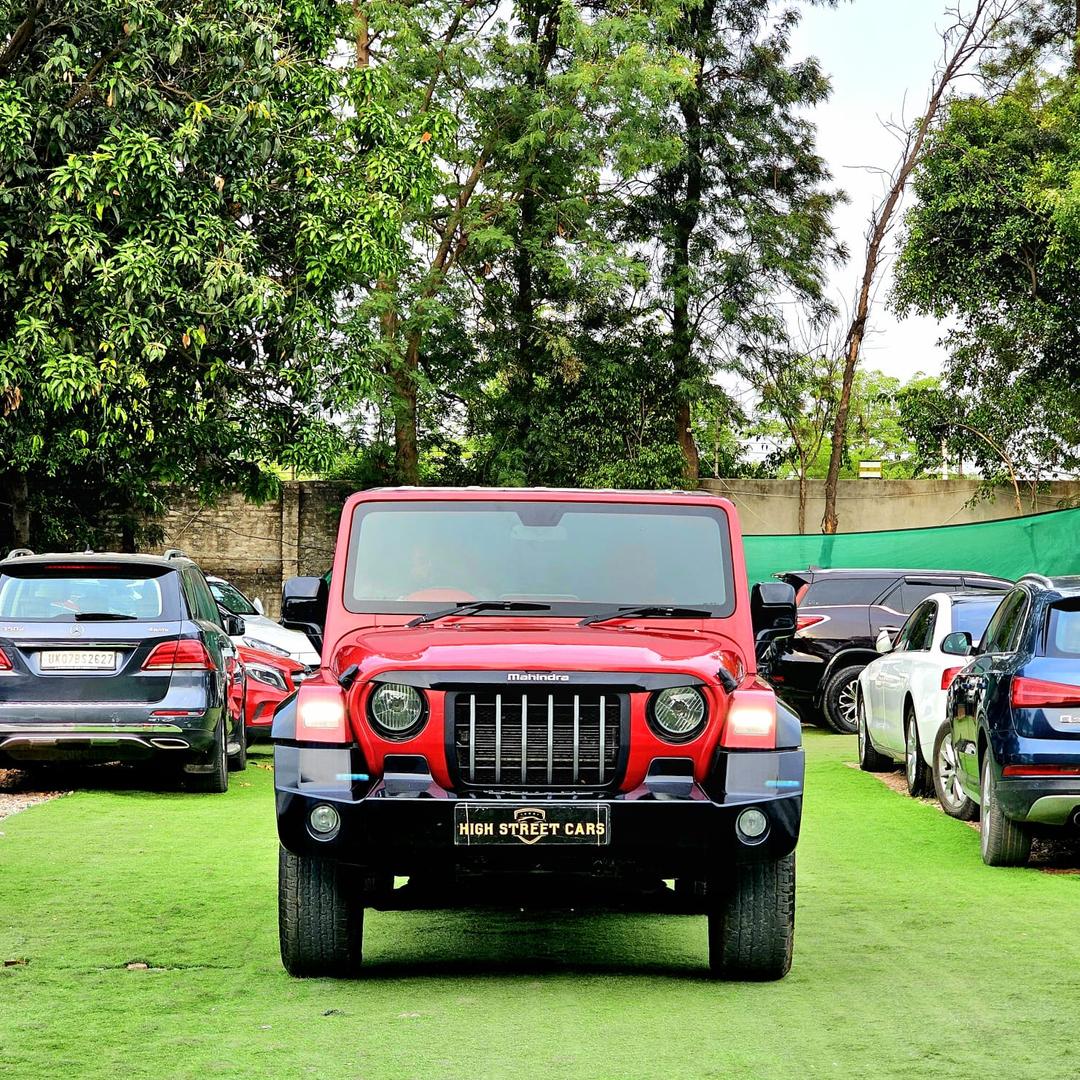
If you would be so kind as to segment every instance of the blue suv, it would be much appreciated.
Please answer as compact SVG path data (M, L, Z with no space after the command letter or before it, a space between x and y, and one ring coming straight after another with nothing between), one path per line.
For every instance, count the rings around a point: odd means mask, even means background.
M954 776L936 776L940 790L963 789L961 797L982 808L981 853L988 866L1015 866L1027 863L1033 836L1063 828L1080 829L1080 577L1051 579L1028 574L1007 594L988 626L977 655L951 685L945 727L937 741L950 740L953 754L935 755L937 769L953 767ZM971 649L970 639L954 645Z

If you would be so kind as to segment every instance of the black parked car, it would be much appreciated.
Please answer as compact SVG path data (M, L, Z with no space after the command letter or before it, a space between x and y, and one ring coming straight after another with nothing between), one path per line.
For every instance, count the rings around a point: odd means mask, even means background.
M23 549L0 561L0 764L23 766L44 762L155 761L173 766L196 791L223 792L228 787L228 770L243 769L246 759L243 706L244 675L229 634L243 634L242 620L218 608L197 565L177 551L163 557L123 554L66 554L35 556Z
M1027 863L1033 835L1065 828L1080 829L1080 577L1052 579L1033 575L1023 578L1003 600L985 632L977 655L951 684L947 706L947 720L937 738L934 759L935 786L944 809L955 817L971 819L981 807L981 846L984 862L998 867ZM971 647L971 637L954 645Z
M883 629L893 637L916 606L932 593L980 590L1001 594L1012 587L1012 581L967 571L880 569L809 569L775 575L795 587L798 604L797 631L780 653L766 663L766 674L782 698L808 722L817 722L821 716L830 728L844 734L856 733L856 684L861 670L877 656L875 641Z

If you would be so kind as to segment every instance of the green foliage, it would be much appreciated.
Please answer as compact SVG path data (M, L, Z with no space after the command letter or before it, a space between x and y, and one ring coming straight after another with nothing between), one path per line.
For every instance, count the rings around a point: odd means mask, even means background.
M1080 91L1075 79L1039 86L1030 79L999 100L967 99L953 103L942 129L934 134L915 183L916 203L907 216L904 243L898 266L895 302L901 311L919 311L953 323L942 393L909 401L909 429L946 437L953 451L974 462L991 485L1012 473L1033 483L1053 469L1075 470L1080 464L1080 284Z
M183 485L210 496L228 484L260 497L276 483L266 462L316 469L331 461L339 440L325 413L351 405L371 381L365 358L340 346L339 297L394 269L402 257L402 205L423 203L431 153L417 129L381 107L386 90L380 74L346 70L329 63L339 29L337 6L308 0L199 0L192 4L73 0L42 6L0 1L0 206L0 476L33 473L38 495L76 482L99 489L120 507L152 507L156 483Z

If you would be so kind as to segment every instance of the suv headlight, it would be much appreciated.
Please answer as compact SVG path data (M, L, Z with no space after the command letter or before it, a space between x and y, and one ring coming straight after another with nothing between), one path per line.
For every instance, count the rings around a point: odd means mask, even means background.
M670 741L686 741L698 734L704 725L707 712L705 699L701 691L693 686L666 688L653 695L649 712L654 728L662 737Z
M252 679L286 693L288 689L284 676L276 669L261 665L250 664L245 666L248 674Z
M368 706L369 718L378 732L392 738L400 738L411 733L420 726L424 718L425 708L424 700L419 691L405 684L386 682L377 685L370 696Z

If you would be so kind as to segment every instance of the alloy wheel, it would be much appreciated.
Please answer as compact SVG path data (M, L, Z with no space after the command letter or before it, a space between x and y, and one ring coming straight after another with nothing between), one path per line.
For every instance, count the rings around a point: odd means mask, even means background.
M990 778L990 766L989 753L986 754L981 773L981 795L982 817L980 829L980 845L982 854L985 861L989 848L990 823L992 816L993 793Z
M910 787L914 787L918 774L918 746L917 731L913 720L910 720L907 725L905 744L905 760L907 780Z
M965 795L960 780L956 756L950 732L943 736L940 746L940 750L936 763L941 791L945 793L951 809L957 809L962 805Z
M857 680L853 679L844 686L837 697L838 711L843 722L853 731L857 726L857 703L856 696Z

